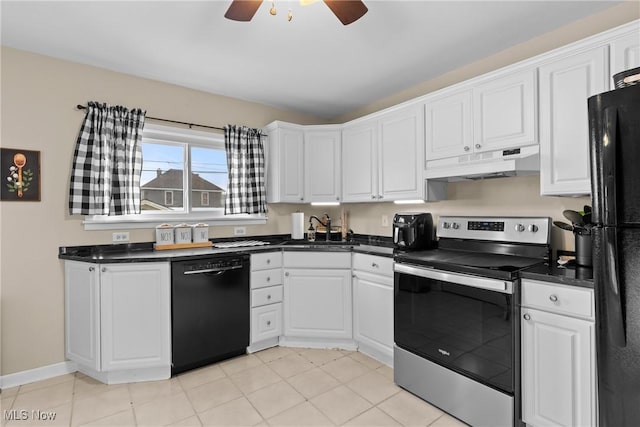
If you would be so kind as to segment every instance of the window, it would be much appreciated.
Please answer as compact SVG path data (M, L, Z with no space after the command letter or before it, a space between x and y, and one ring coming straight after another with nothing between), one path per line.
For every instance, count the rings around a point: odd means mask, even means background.
M109 229L108 224L115 224L122 229L124 223L130 223L124 228L151 228L162 222L173 222L206 221L210 224L220 223L229 224L262 224L266 222L265 215L224 215L225 196L228 183L227 161L223 134L149 124L145 124L142 141L143 162L141 180L141 214L120 216L99 216L87 217L85 221L85 229Z
M172 206L173 204L173 191L165 191L165 198L164 196L165 201L166 202L164 202L166 206ZM152 194L151 192L150 196Z

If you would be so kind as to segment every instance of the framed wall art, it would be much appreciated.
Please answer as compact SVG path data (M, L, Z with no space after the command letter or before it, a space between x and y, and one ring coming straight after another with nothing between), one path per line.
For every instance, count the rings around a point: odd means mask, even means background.
M36 151L6 148L0 148L0 170L2 178L2 183L0 189L0 200L5 201L41 201L40 186L40 152Z

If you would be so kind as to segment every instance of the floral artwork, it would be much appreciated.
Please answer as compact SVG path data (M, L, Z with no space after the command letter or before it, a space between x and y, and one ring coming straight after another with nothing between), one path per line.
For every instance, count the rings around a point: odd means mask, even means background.
M0 164L3 181L1 185L0 195L1 200L6 201L40 201L40 152L36 151L2 148L0 151Z

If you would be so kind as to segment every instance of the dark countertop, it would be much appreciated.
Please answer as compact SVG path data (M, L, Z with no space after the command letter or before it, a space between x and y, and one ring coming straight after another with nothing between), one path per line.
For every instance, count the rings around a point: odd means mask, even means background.
M555 263L552 265L544 264L528 268L520 272L522 278L562 284L590 288L594 288L593 275L593 270L590 268L578 266L572 261L564 266L559 266Z
M59 259L98 263L163 262L202 258L225 254L246 254L281 250L288 251L299 251L356 252L389 257L393 257L393 245L390 238L380 236L354 235L349 242L310 242L303 240L298 241L290 240L289 235L270 235L268 236L251 236L245 239L230 238L212 240L215 245L211 248L199 248L155 251L152 243L141 243L110 245L102 245L63 247L59 248ZM270 244L259 246L251 246L228 248L219 248L215 246L216 242L235 241L241 240L258 240L267 242Z

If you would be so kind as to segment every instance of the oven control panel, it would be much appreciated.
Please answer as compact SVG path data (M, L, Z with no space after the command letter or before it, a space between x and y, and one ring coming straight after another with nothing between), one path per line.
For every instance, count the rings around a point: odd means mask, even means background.
M550 244L550 237L551 219L547 217L456 217L442 216L438 219L437 234L439 238L455 238L477 240L484 240L539 244Z

